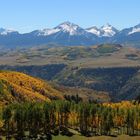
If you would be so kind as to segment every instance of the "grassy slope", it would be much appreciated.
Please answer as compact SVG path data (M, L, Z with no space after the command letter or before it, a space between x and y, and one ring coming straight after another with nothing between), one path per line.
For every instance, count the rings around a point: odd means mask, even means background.
M109 102L111 100L108 93L106 92L100 91L96 91L91 89L79 87L80 88L76 87L68 87L62 86L58 85L60 86L55 86L56 89L60 91L63 95L72 96L76 96L78 94L79 97L82 98L83 101L90 101L88 100L92 101L105 102Z
M0 100L2 102L12 102L19 101L17 102L26 101L50 101L51 99L56 98L63 99L63 98L60 93L60 92L52 88L50 85L43 81L39 79L37 79L22 73L9 71L1 71L0 74L0 95L1 93Z
M41 65L59 63L64 63L71 66L90 67L110 67L131 66L135 66L140 65L140 50L139 50L135 48L129 48L121 47L120 45L116 45L106 44L108 45L103 45L87 47L82 46L64 47L53 47L53 45L50 49L48 46L36 47L30 49L20 50L16 50L4 52L0 57L0 64L15 65ZM134 58L126 57L130 55L136 56L138 56Z
M123 135L116 137L103 136L91 137L87 137L76 135L75 135L71 137L61 136L59 136L53 137L53 140L139 140L140 138L140 136L136 136L132 137L131 136Z

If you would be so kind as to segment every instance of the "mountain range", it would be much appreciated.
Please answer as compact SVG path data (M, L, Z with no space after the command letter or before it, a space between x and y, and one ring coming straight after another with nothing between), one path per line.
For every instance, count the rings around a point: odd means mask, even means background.
M111 43L130 44L135 46L139 46L140 40L140 24L136 25L136 26L119 30L112 26L113 25L107 24L105 25L100 28L98 28L95 26L88 28L85 29L73 23L67 21L67 22L62 23L55 27L51 29L47 28L40 30L35 30L31 32L22 34L17 31L1 28L0 29L0 46L3 47L9 48L18 47L27 47L39 45L54 44L58 44L66 46L71 45L69 46L78 45L83 45L87 46L104 43Z

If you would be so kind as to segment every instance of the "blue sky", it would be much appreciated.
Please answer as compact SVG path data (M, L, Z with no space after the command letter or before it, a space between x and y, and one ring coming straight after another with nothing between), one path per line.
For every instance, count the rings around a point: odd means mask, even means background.
M89 27L95 25L99 27L106 23L109 23L116 27L120 29L127 27L133 26L139 23L140 23L140 0L0 0L0 27L9 28L11 28L17 30L21 32L27 32L31 31L35 29L47 28L51 28L57 25L62 22L66 21L70 21L79 25L84 28Z

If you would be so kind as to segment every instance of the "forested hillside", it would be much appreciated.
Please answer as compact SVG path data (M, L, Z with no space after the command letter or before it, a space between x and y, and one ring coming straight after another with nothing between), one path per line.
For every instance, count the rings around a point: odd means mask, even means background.
M139 69L139 67L130 67L110 68L78 68L78 67L74 69L68 69L64 71L57 75L54 79L54 81L62 85L74 87L84 87L92 89L99 91L105 91L109 93L113 101L120 100L130 100L135 99L138 95L138 88L140 84L138 71ZM134 88L136 90L130 90Z
M63 99L63 97L60 92L52 88L49 84L42 80L34 78L25 74L17 72L9 71L1 71L0 74L0 102L3 104L11 103L15 102L38 101L49 101L53 99Z
M90 68L72 67L62 64L49 64L51 65L35 66L0 66L0 69L8 70L12 70L16 71L23 72L36 77L41 78L47 81L49 80L53 85L54 83L58 85L65 86L73 88L71 91L72 92L71 94L75 93L80 94L80 96L84 97L84 94L82 95L80 90L76 90L78 89L87 88L87 92L88 92L90 88L91 96L89 97L96 99L97 99L95 94L91 93L96 92L99 96L101 95L97 93L105 92L108 93L112 101L127 100L131 100L136 98L139 94L140 81L139 78L139 67L132 67L102 68ZM106 101L108 101L108 96L104 96ZM67 88L67 89L68 91L71 89Z
M53 136L57 136L59 135L72 137L74 135L82 135L87 137L104 135L109 136L116 137L119 135L124 134L132 136L136 136L140 135L140 105L136 102L131 102L109 103L101 104L76 102L60 101L54 101L49 103L32 103L12 104L4 108L3 112L1 112L2 116L0 128L0 132L2 136L6 137L8 139L12 138L15 139L20 139L24 138L29 139L44 139L51 140Z

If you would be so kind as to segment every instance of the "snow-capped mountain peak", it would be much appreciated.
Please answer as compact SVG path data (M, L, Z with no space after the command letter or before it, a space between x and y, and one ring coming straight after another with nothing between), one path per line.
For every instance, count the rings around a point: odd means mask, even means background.
M140 32L140 24L137 25L131 28L133 29L130 31L129 31L128 35L130 35L134 33Z
M118 31L118 30L111 25L107 23L108 24L106 24L100 28L98 28L95 26L94 26L90 28L86 29L86 31L91 33L99 37L111 37L115 35Z
M111 25L110 24L106 24L103 26L99 28L95 26L85 29L82 28L76 24L69 22L64 22L51 29L45 28L46 29L37 30L27 33L19 33L16 31L8 29L0 28L0 41L1 39L0 45L3 46L12 46L10 47L24 45L28 46L35 45L39 44L39 45L52 43L57 44L61 44L65 46L70 45L75 45L73 46L80 45L86 45L84 46L95 45L101 43L133 43L137 45L139 43L140 35L140 24L137 25L133 27L127 28L125 28L120 31L119 31Z
M87 28L86 31L94 34L98 36L100 36L101 32L100 29L99 29L95 26L89 28Z
M45 28L47 29L37 30L35 33L35 35L40 36L46 36L57 33L59 30L60 29L51 29Z
M56 27L54 28L59 30L60 30L60 31L69 33L70 35L74 35L81 34L81 31L85 32L84 31L84 29L83 29L77 25L68 21L66 22L64 22L60 24Z
M102 36L111 37L115 35L118 31L118 30L108 23L106 24L99 29L103 32Z
M18 32L11 29L8 29L0 28L0 35L6 35L14 33L18 33Z
M117 33L118 31L118 30L114 28L114 27L109 24L107 24L101 27L102 28L96 28L98 27L94 26L90 28L84 29L79 26L76 24L72 23L68 21L64 22L60 24L54 28L50 29L47 28L42 30L36 30L34 33L33 31L34 35L41 36L46 36L53 35L58 33L60 36L60 32L62 35L62 33L66 33L71 36L78 35L92 36L90 35L92 34L99 37L111 37Z
M74 28L78 28L79 26L75 24L68 21L64 22L58 25L56 28L60 28L66 30L70 31L69 30L69 29Z
M84 34L86 31L77 25L68 21L66 22L64 22L60 24L54 28L50 29L46 29L48 28L41 30L37 30L35 33L35 35L41 36L45 36L52 35L59 32L67 33L72 36L73 35L75 35Z

